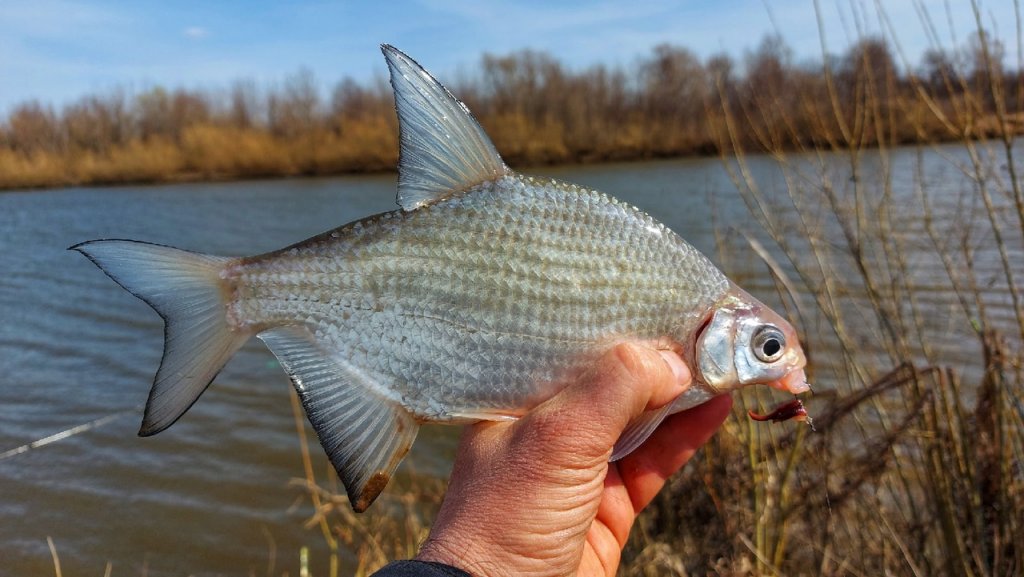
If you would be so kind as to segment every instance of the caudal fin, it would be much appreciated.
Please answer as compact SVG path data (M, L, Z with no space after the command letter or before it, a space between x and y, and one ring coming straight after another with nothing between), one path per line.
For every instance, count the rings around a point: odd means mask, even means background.
M117 283L157 311L165 321L165 340L163 356L150 393L139 435L147 437L167 428L189 409L231 357L251 335L228 325L226 314L228 293L219 275L230 258L205 255L154 244L124 240L94 240L70 247L86 256Z

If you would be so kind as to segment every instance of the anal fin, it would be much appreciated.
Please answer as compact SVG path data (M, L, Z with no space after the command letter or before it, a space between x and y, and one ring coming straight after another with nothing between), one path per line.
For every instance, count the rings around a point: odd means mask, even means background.
M405 409L375 392L376 385L359 369L324 350L305 327L279 327L259 333L258 337L266 343L287 372L300 396L305 411L317 434L322 445L346 488L353 509L361 513L376 499L390 480L396 468L411 446L418 432L419 424Z

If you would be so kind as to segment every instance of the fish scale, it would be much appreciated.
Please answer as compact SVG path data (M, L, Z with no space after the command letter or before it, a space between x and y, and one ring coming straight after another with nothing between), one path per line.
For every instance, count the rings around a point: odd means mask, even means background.
M684 341L702 320L704 311L727 290L728 281L707 259L675 235L668 235L647 215L595 191L544 180L509 176L411 213L392 213L365 220L304 244L244 261L233 269L235 316L257 326L306 324L325 348L338 352L392 392L415 417L430 421L457 420L460 416L498 408L514 414L533 399L547 397L562 377L588 361L601 346L627 337ZM494 231L516 231L506 236L530 241L526 250L521 242L496 242ZM690 286L679 293L679 269L691 271ZM569 234L581 222L587 223L586 234ZM405 349L410 339L421 344L411 355ZM319 270L345 271L320 279ZM353 258L352 245L363 249Z
M649 215L608 195L568 183L519 175L508 169L468 110L412 60L392 47L385 47L400 123L399 210L372 216L274 252L251 257L215 257L135 241L99 240L74 246L120 284L152 306L165 320L165 351L150 394L140 435L152 435L168 427L192 405L235 351L252 335L262 339L277 357L299 393L304 409L358 512L367 508L384 488L424 422L456 423L517 418L583 374L605 350L626 339L678 352L692 369L695 383L670 405L642 415L625 429L611 457L617 460L641 444L666 416L742 386L763 383L799 393L807 388L802 369L805 361L791 325L727 279L706 257Z

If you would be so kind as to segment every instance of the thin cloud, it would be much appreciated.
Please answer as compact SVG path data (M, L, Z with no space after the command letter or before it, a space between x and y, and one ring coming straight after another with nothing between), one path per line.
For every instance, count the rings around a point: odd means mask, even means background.
M209 35L209 31L205 28L197 26L191 26L184 29L182 33L188 38L194 39L198 39L206 37Z

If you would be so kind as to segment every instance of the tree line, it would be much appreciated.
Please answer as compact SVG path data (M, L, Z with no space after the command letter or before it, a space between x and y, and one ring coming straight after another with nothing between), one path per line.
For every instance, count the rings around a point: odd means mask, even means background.
M449 86L473 111L510 165L586 162L716 154L738 148L757 151L811 147L833 149L984 137L1018 130L1024 92L1021 72L1007 69L1003 46L980 30L955 51L929 50L915 67L898 61L888 42L865 37L842 54L813 62L797 62L781 37L769 36L738 60L722 53L703 60L688 48L662 44L627 67L592 66L577 72L545 52L526 50L503 56L483 55L477 70ZM222 90L193 90L156 87L134 94L122 89L83 97L60 109L34 100L15 106L0 125L0 187L11 188L128 182L336 174L394 169L397 159L397 126L390 87L381 78L367 83L342 78L326 96L312 73L302 70L275 87L261 87L250 81L238 81Z

